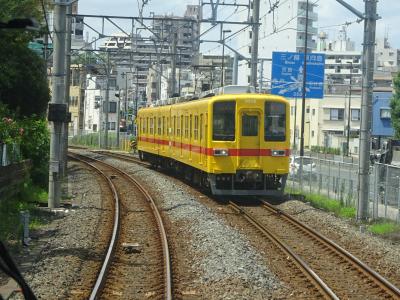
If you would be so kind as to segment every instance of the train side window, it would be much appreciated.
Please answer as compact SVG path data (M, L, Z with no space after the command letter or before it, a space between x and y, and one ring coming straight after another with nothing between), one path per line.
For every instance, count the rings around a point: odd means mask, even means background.
M166 125L165 120L165 116L163 116L162 119L162 134L165 135L165 131Z
M162 131L162 125L161 121L162 123L162 119L160 116L158 119L158 129L157 134L160 135L161 135Z
M178 119L177 122L177 136L179 137L181 135L180 132L181 124L181 120L180 122L181 117L178 116L177 119Z
M149 120L149 134L153 134L153 119L152 116Z
M265 112L264 129L265 141L285 141L286 137L286 106L284 103L276 102L265 102Z
M203 139L203 114L201 114L200 117L200 141L204 140Z
M235 141L235 119L236 105L235 101L225 101L223 102L215 102L213 106L213 140L218 141Z
M189 138L192 139L193 132L192 134L193 127L193 123L192 125L193 120L192 115L190 115L189 124Z
M182 137L183 135L183 117L181 114L180 119L180 131L179 136Z
M188 135L189 127L189 123L188 125L189 117L187 116L185 116L185 138L188 138L189 134Z
M176 116L174 116L173 121L173 134L176 135L177 135L176 126Z
M149 126L148 127L149 123L148 116L145 121L145 132L147 135L147 131Z
M194 119L194 140L198 140L198 116L195 116Z

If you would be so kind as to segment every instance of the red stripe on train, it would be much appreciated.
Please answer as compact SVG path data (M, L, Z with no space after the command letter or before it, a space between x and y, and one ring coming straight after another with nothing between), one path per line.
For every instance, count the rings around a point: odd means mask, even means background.
M229 156L272 156L272 149L251 149L245 148L239 149L233 148L229 148L228 151ZM213 156L214 152L214 149L190 144L182 143L175 141L171 141L171 146L177 148L181 148L188 151L204 154L208 156ZM139 140L143 142L147 142L160 145L160 144L165 145L169 145L169 141L160 139L151 138L143 137L139 137ZM285 149L285 156L290 156L290 149Z

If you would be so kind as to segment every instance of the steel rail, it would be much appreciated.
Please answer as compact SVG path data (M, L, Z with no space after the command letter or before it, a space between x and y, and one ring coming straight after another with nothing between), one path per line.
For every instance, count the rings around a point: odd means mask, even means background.
M320 292L325 298L339 300L339 299L321 278L296 254L291 250L289 246L282 241L274 234L262 225L254 218L250 215L244 210L235 203L229 200L229 205L236 211L242 215L254 226L277 245L281 250L294 259L295 264L297 265Z
M313 236L323 243L329 246L333 250L340 255L345 258L351 263L357 267L360 271L372 277L373 281L392 296L392 297L396 299L400 299L400 289L395 286L386 279L357 258L353 255L337 244L323 236L305 224L294 218L288 214L274 207L274 206L263 200L260 200L263 207L267 208L269 211L274 213L284 218L297 227L308 234Z
M139 164L146 167L151 167L151 164L140 160L140 159L127 155L114 152L99 150L101 151L92 151L95 153L106 155L112 157L118 158L122 160Z
M165 283L165 299L170 300L172 299L172 273L170 255L168 242L165 227L163 223L162 218L156 205L154 200L147 190L134 178L125 172L109 164L94 158L79 154L79 155L94 161L107 167L117 172L122 175L134 184L143 194L148 202L149 202L157 223L161 237L161 239L163 250L163 254L165 263L164 267Z
M72 158L90 166L105 178L113 194L115 202L115 207L114 222L112 234L107 251L106 255L96 281L89 298L91 300L98 299L104 285L109 267L112 261L113 256L116 245L116 243L120 228L120 203L119 199L118 194L114 185L110 178L102 171L91 163L78 157L82 155L68 153L68 156Z

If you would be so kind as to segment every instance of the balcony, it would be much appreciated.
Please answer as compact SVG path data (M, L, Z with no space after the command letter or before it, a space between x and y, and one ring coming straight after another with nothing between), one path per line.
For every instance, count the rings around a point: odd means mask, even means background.
M308 39L307 43L307 47L308 49L312 49L312 50L316 49L316 42L310 39ZM304 48L305 41L306 40L297 38L296 41L296 47L299 48Z
M312 21L318 21L318 14L314 12L309 10L308 13L308 19ZM304 18L305 20L306 16L306 10L304 9L299 8L298 11L298 18Z
M308 28L308 34L315 35L317 35L318 31L318 29L309 25ZM307 27L303 24L298 24L297 27L297 31L300 32L305 32L306 28Z

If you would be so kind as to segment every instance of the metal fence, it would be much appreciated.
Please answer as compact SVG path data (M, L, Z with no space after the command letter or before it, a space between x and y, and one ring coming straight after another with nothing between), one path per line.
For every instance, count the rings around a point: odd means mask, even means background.
M340 202L347 206L351 206L356 207L358 199L358 164L323 159L310 157L291 157L290 162L289 178L287 184L287 189L289 193L299 192L305 194L311 194L322 195ZM400 221L400 168L395 166L376 163L370 168L370 180L369 207L370 217L374 219L381 218L385 218Z
M92 148L104 148L105 144L105 136L104 132L99 133L99 132L94 133L92 132L86 132L88 133L82 131L77 135L69 138L69 145L75 145L86 146ZM108 132L108 147L109 149L126 151L130 151L130 138L131 136L124 132L121 132L119 138L119 144L117 141L117 136L115 132Z
M0 166L6 166L16 162L19 162L21 160L20 145L18 144L6 144L0 143Z

